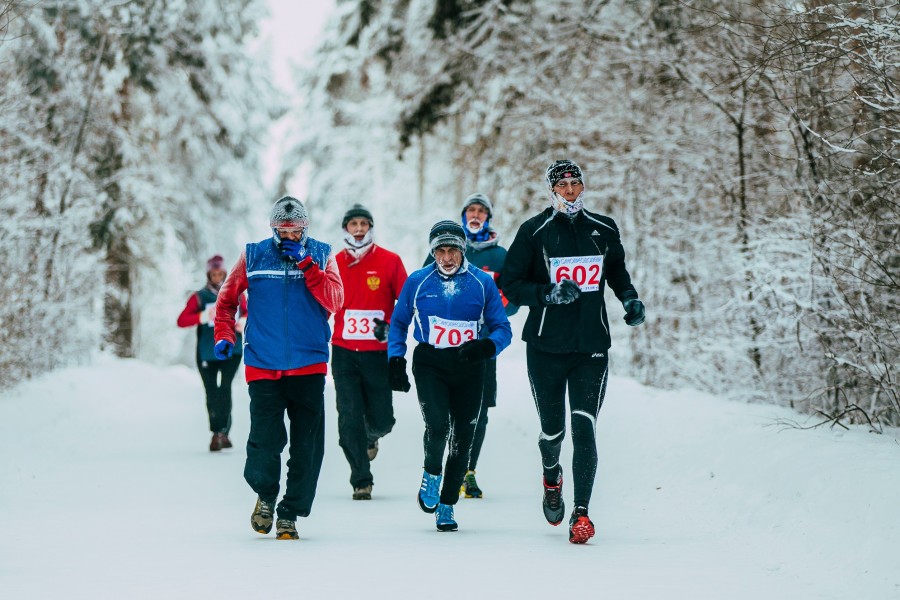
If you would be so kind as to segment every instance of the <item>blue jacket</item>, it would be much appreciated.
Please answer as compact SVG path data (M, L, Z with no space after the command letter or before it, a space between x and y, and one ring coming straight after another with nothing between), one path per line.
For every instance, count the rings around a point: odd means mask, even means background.
M273 370L289 370L329 361L328 344L331 334L328 322L328 313L316 300L307 288L303 273L294 261L284 260L273 238L269 238L261 242L246 244L246 271L248 286L248 319L245 329L244 361L246 365ZM308 237L305 246L308 253L324 271L331 249L327 244Z
M479 337L491 339L496 347L495 357L511 343L512 332L497 287L491 275L471 265L465 260L458 271L449 277L440 273L434 263L412 273L403 286L392 317L388 340L388 357L406 355L408 330L410 325L414 323L413 336L419 342L427 343L429 338L429 317L434 316L449 320L477 321L482 329Z

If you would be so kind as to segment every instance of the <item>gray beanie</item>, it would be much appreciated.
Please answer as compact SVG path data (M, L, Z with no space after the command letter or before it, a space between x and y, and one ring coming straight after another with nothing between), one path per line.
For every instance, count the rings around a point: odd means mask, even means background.
M438 247L445 246L455 247L463 253L466 251L466 238L465 233L461 225L453 221L447 220L442 220L433 225L429 234L429 238L431 253L433 254Z
M291 196L284 196L273 204L270 216L270 225L273 229L282 228L307 228L309 224L309 217L306 209L302 202Z
M480 192L476 192L467 197L462 206L462 213L465 213L466 209L473 204L479 204L485 207L488 213L488 217L492 219L493 213L492 204L488 197Z

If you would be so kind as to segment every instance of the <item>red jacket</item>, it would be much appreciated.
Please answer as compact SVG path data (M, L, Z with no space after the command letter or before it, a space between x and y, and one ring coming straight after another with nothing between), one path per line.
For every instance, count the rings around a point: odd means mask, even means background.
M183 328L201 326L200 317L202 311L197 292L193 292L188 299L185 307L177 319L177 326ZM239 299L239 314L245 317L247 313L246 295L242 294Z
M375 340L371 333L374 324L370 321L374 313L368 312L347 314L347 310L356 311L384 311L383 320L390 322L395 303L407 278L407 273L399 255L373 244L372 248L358 261L346 248L335 256L341 279L344 285L344 301L342 307L335 315L335 325L332 340L333 345L355 351L387 351L387 343Z

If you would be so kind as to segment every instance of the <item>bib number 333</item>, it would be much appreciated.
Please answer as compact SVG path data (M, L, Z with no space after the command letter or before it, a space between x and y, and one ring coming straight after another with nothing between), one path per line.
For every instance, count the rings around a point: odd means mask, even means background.
M429 316L429 338L428 343L437 348L445 348L456 347L468 341L476 339L477 336L476 331L477 323L474 321L456 321L443 319L435 316Z
M558 283L564 279L570 279L576 282L582 292L590 292L599 290L601 279L603 256L581 256L577 257L559 257L550 259L551 276L553 283Z
M380 310L351 310L347 309L344 315L344 326L343 335L344 339L367 340L375 340L374 331L375 324L374 318L384 320L384 311Z

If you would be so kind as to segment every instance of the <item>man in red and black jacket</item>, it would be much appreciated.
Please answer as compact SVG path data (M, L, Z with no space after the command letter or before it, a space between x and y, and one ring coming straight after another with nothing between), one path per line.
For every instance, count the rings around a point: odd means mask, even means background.
M223 359L231 355L235 341L233 326L239 295L248 290L248 319L244 332L244 357L246 377L249 385L251 426L248 441L244 477L258 497L251 519L252 528L263 535L271 531L280 482L281 452L290 439L286 492L277 507L277 538L298 539L294 520L310 515L324 452L324 384L327 367L330 330L327 318L343 304L343 287L330 245L308 237L309 215L301 202L286 195L273 205L270 220L273 236L257 243L249 243L228 276L218 296L215 323L215 357ZM285 411L290 421L289 439L284 424Z
M375 244L373 238L374 221L371 212L359 204L355 204L345 214L342 221L345 249L335 256L344 288L344 304L335 316L332 364L338 414L339 443L350 466L350 480L354 500L371 500L373 481L370 463L378 453L378 439L390 433L395 422L387 366L387 335L394 305L407 278L407 273L399 256Z

